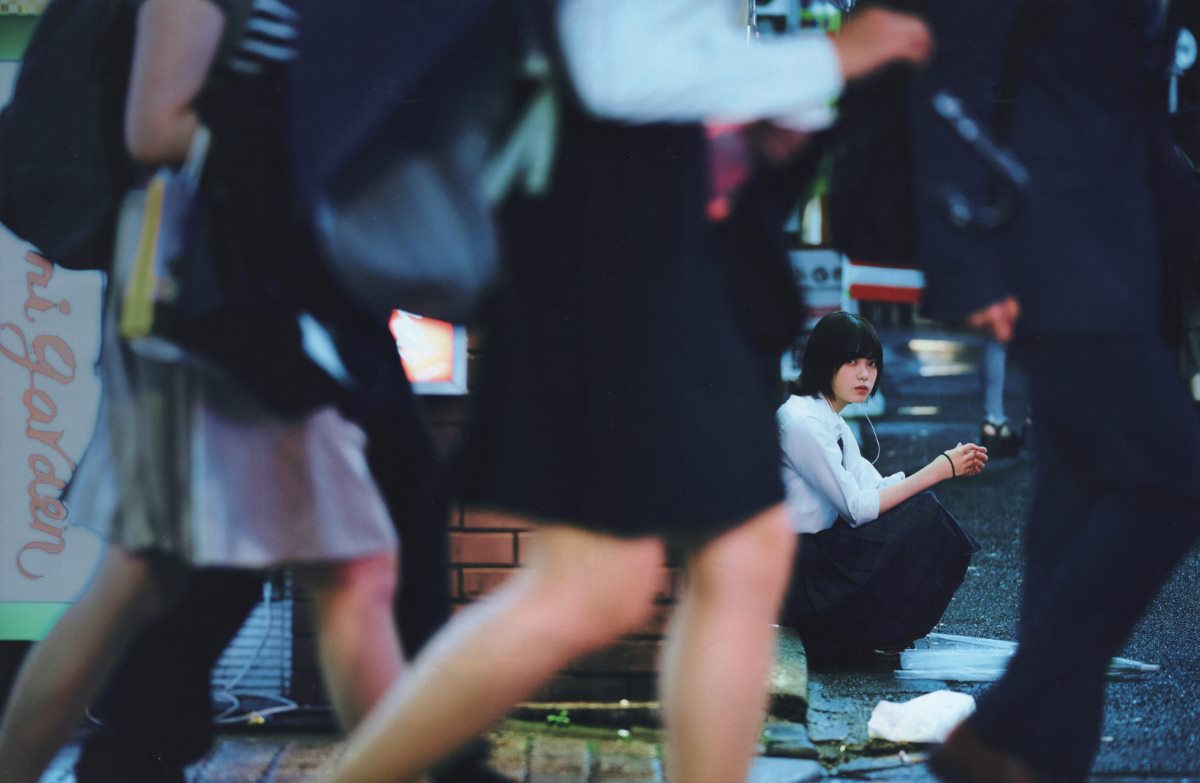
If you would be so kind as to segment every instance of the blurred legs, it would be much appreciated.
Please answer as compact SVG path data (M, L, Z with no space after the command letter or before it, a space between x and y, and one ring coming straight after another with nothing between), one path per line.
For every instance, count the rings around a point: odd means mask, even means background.
M788 582L797 537L791 529L781 504L761 513L707 544L690 559L687 591L672 620L662 668L661 691L673 779L686 783L725 783L744 780L761 730L766 698L766 682L774 657L775 628L781 601Z
M570 661L609 642L638 625L648 614L663 556L662 544L656 539L621 539L569 527L549 526L537 530L537 548L528 567L487 598L459 613L431 643L350 740L336 782L409 781L440 761L501 718L519 700L528 696Z
M136 631L164 606L164 588L155 581L149 560L131 555L115 545L110 546L96 577L41 642L32 649L17 679L0 730L0 764L6 783L34 783L69 736L82 712L103 685Z
M312 567L297 571L297 575L313 597L318 633L318 648L324 680L340 723L348 731L357 726L400 674L403 667L403 655L396 627L392 603L397 581L397 557L392 551L351 561Z

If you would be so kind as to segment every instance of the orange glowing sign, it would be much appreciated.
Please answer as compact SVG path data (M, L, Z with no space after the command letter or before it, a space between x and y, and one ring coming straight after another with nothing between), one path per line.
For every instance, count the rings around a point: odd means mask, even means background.
M396 342L405 371L417 392L429 394L466 394L466 331L464 327L398 310L394 310L389 320L390 329Z

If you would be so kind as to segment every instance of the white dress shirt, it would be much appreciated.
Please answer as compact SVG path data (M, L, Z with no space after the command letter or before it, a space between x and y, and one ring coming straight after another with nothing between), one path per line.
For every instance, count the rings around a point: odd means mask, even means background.
M885 478L862 455L851 429L823 396L812 397L793 396L778 409L777 416L780 428L783 457L782 473L787 495L786 502L790 521L796 533L814 533L831 527L839 516L856 526L875 520L880 514L879 490L903 480L904 473L896 473Z
M840 63L832 43L824 33L797 33L748 43L735 0L560 0L559 28L565 60L576 89L585 105L598 115L633 122L680 121L744 122L768 118L798 130L817 130L828 126L833 118L833 104L844 86Z

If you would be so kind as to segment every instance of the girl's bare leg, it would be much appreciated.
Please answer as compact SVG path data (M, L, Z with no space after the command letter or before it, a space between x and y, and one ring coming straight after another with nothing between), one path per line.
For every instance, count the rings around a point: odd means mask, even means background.
M672 619L663 658L660 686L672 779L685 783L740 783L744 781L761 730L766 699L766 683L775 652L774 624L789 580L796 537L789 527L783 507L778 505L754 517L706 545L689 559L687 590Z
M31 650L15 682L0 729L0 765L5 783L36 783L52 758L67 740L86 706L95 696L138 628L159 611L164 603L163 588L152 579L149 562L111 545L99 570L80 598L72 605L41 642Z
M297 575L313 598L318 631L318 650L323 674L336 714L344 730L356 727L399 676L403 667L403 655L394 617L392 604L397 582L397 556L390 552L354 560L297 571Z
M350 738L336 781L347 783L411 781L501 718L513 704L530 694L575 657L607 644L648 616L663 556L662 544L656 539L625 540L568 527L546 526L537 531L537 547L530 565L490 596L458 614L416 660L408 672Z

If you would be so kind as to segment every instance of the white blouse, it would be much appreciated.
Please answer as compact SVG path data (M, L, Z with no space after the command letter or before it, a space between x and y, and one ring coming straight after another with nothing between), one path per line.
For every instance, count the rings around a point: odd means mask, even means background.
M826 34L813 32L796 33L747 43L745 28L738 20L740 3L733 0L560 0L558 22L564 57L576 89L585 105L598 115L635 122L678 121L705 121L742 122L768 118L798 130L816 130L828 126L834 117L833 104L842 90L843 78L837 52Z
M793 396L778 409L777 416L781 432L782 472L787 494L786 503L792 527L798 533L814 533L831 527L839 516L855 527L875 520L880 514L879 490L903 480L903 472L884 477L861 454L859 446L850 428L823 396L813 397Z

